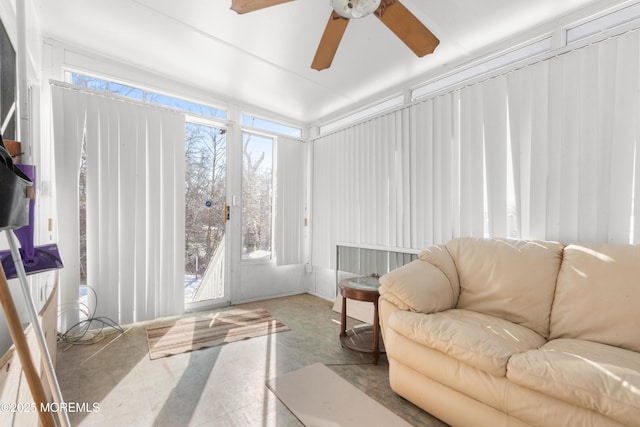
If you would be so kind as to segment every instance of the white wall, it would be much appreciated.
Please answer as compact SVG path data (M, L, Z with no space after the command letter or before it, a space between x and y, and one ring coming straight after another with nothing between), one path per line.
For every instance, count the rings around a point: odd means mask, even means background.
M240 303L277 297L287 295L298 294L304 292L304 266L299 264L286 266L276 266L271 262L263 263L245 263L240 265L239 270L239 281L236 283L231 283L232 289L232 303Z

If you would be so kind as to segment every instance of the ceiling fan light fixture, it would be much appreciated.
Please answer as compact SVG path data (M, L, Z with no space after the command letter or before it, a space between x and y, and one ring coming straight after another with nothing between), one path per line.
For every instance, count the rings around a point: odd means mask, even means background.
M364 17L371 14L379 7L381 0L330 0L332 6L336 13L345 18L354 19Z

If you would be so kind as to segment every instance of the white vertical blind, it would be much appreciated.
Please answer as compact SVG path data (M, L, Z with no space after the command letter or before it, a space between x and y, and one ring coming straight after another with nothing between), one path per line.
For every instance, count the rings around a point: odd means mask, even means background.
M276 181L274 242L275 256L277 265L303 264L303 255L304 233L305 173L308 166L306 160L307 145L297 140L280 137L277 141Z
M65 247L68 241L78 242L78 185L68 186L72 175L77 182L80 163L77 159L66 158L67 147L72 147L79 157L83 137L86 142L87 188L87 284L95 289L98 296L96 316L108 316L121 324L182 313L184 301L183 267L184 260L184 119L182 115L159 109L53 86L57 194L60 216L76 212L72 219L60 223L59 236L65 236ZM71 271L72 281L61 280L62 291L78 296L78 271ZM70 130L66 124L68 116L86 118L82 126ZM77 258L78 253L67 253L60 239L65 261ZM64 204L72 199L74 203Z
M314 264L325 266L335 265L335 238L333 230L333 209L338 207L334 202L335 198L333 175L332 171L334 162L339 160L332 152L334 143L327 141L323 143L314 143L312 147L313 151L312 184L312 204L311 227L312 243L311 255Z
M435 101L428 101L410 108L394 112L319 139L313 143L313 260L317 265L335 266L334 252L337 243L362 244L370 247L393 248L419 248L433 243L435 238L439 242L447 241L454 236L457 196L457 153L454 112L457 101L455 95L447 95ZM419 234L412 231L417 228L425 231Z
M531 162L526 159L531 159L532 129L532 115L533 95L531 90L532 80L529 68L528 72L513 73L507 76L509 119L510 140L512 157L512 164L514 184L514 200L516 212L521 212L514 220L521 237L527 239L531 238L530 233L531 205L530 206L531 191L530 186Z
M506 78L502 75L489 80L481 85L483 104L484 145L485 149L484 158L487 193L488 234L494 236L508 236L507 223L507 129L507 105Z
M64 263L64 267L60 272L59 284L60 318L60 329L65 330L77 323L79 316L77 311L80 281L79 201L79 194L75 189L79 188L79 173L81 162L81 154L85 123L85 112L87 99L79 93L71 92L67 93L63 97L60 88L53 88L53 97L52 101L55 149L54 148L55 195L57 206L58 243L60 254Z
M482 101L481 87L476 85L471 87L465 88L460 91L460 146L459 150L460 166L460 235L474 237L484 237L484 185L485 177L483 116L484 108Z
M635 174L635 156L638 143L637 123L640 116L638 108L639 86L639 81L640 76L638 64L640 59L639 51L640 47L639 39L640 35L636 32L631 36L616 38L617 46L612 46L611 50L616 49L616 61L615 74L612 79L615 83L614 117L611 153L611 188L616 190L610 192L609 241L614 242L627 242L629 236L633 206L631 202L634 189L634 179L630 179Z
M450 231L452 223L452 216L451 201L452 193L450 172L452 147L451 130L452 121L451 112L451 95L437 97L434 101L434 118L433 122L434 140L434 150L431 159L424 159L428 162L425 166L432 171L434 181L433 222L434 241L440 242L448 240L452 237ZM416 143L420 143L419 139Z
M410 199L405 201L406 208L412 213L411 223L406 223L407 233L412 236L411 240L405 242L404 248L422 248L435 243L445 242L453 237L459 221L459 210L458 173L458 154L459 134L454 127L456 110L459 103L457 94L448 94L410 107L408 111L409 117L407 134L411 135L411 157L406 165L410 168L411 183L415 188ZM418 233L412 232L412 226L416 227Z
M551 59L508 75L509 122L513 147L520 152L518 161L514 160L514 171L518 171L516 191L523 238L543 238L571 242L628 242L633 239L631 224L637 214L634 192L637 187L636 163L638 131L638 78L639 45L637 32L632 32Z
M640 192L638 140L640 136L640 40L638 30L615 37L473 84L314 140L314 208L313 263L325 266L331 252L337 242L393 248L419 249L460 236L486 236L557 240L565 242L640 242Z

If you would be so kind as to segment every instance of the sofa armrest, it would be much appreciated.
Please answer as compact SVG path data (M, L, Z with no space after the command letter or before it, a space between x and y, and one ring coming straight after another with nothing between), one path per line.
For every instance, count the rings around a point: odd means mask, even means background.
M380 292L381 298L391 303L400 309L417 312L430 313L455 308L460 293L460 289L457 272L454 261L445 246L435 246L421 252L418 259L384 275L380 279Z

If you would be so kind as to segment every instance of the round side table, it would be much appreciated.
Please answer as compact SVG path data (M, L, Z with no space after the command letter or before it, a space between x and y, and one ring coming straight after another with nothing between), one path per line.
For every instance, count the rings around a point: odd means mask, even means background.
M341 280L338 285L342 298L341 326L340 339L342 346L358 352L372 354L373 364L377 364L379 359L379 355L385 351L380 339L378 310L379 286L379 282L378 277L372 276L366 277L361 277L349 278ZM347 331L346 327L347 307L347 299L374 303L374 312L373 325L369 326L353 328Z

